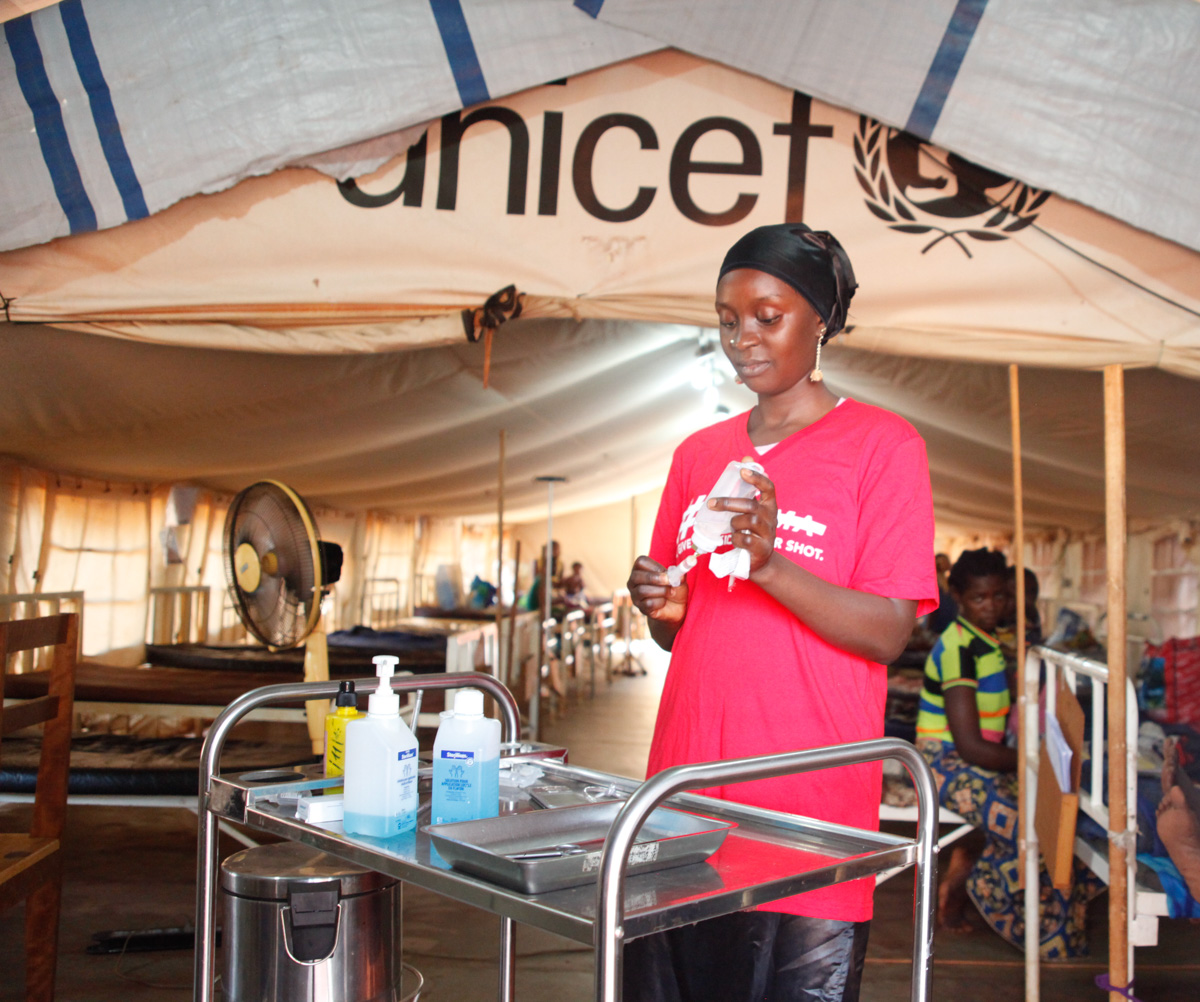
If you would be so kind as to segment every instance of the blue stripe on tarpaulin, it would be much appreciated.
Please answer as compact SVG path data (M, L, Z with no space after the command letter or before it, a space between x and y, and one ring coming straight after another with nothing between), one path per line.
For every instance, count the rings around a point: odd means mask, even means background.
M464 108L486 101L490 98L477 55L459 0L430 0L430 4Z
M599 14L605 0L575 0L574 5L579 9L588 14L594 18L598 18Z
M988 0L958 0L957 4L904 129L925 140L930 139L944 107L950 90L957 76L969 45L981 20Z
M81 0L64 0L59 5L59 10L79 76L89 97L90 106L102 149L123 202L127 219L131 220L143 218L149 215L142 189L125 145L108 86L95 50Z
M96 215L83 183L66 131L60 107L47 75L40 47L30 17L28 15L4 22L5 35L14 63L20 89L34 117L35 130L56 195L67 218L71 233L97 230Z

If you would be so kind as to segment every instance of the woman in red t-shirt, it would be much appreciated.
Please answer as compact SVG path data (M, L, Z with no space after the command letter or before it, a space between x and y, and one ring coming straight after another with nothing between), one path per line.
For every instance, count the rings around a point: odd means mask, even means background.
M733 245L720 268L716 299L722 346L739 377L759 398L753 410L689 436L676 451L656 521L650 555L637 558L628 582L634 603L648 618L651 636L672 655L651 749L649 774L675 765L779 752L882 737L887 665L904 648L917 616L937 607L932 509L924 444L913 428L896 415L832 394L819 373L820 346L842 329L856 284L849 260L836 238L798 223L756 228ZM857 1000L871 909L873 881L868 877L632 942L625 947L626 1002L763 1000ZM877 830L881 767L873 763L703 791L722 798ZM757 498L708 497L728 462L746 460L760 464L765 472L741 471ZM714 552L710 532L695 535L697 513L728 512L732 520Z

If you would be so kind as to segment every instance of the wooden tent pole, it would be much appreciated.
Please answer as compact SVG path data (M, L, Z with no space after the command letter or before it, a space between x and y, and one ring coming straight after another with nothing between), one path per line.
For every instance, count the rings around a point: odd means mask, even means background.
M1126 459L1123 367L1118 364L1104 368L1106 513L1107 612L1108 629L1107 659L1109 675L1107 693L1108 734L1109 884L1109 962L1110 1002L1125 1002L1120 990L1128 987L1131 971L1129 939L1129 892L1130 834L1127 817L1126 678Z
M1016 592L1016 634L1015 638L1018 721L1018 827L1019 872L1023 875L1025 915L1037 914L1039 907L1039 847L1029 795L1030 784L1036 781L1036 757L1030 755L1030 747L1036 739L1037 703L1036 680L1031 697L1025 662L1026 614L1025 609L1023 494L1022 453L1018 365L1012 364L1009 368L1010 408L1013 475L1014 533L1013 540ZM1040 990L1039 921L1027 922L1024 947L1026 1002L1038 1002Z
M525 691L520 666L514 671L516 620L518 612L517 585L519 574L521 555L521 541L517 538L514 542L513 580L514 585L513 594L513 601L509 610L509 626L506 649L506 661L508 676L504 681L510 690L519 689L518 701L523 704L525 699Z
M415 615L415 610L418 604L419 572L421 566L420 549L422 538L423 516L416 516L413 520L413 532L409 572L410 576L407 608L405 614L409 616Z
M497 523L497 572L495 617L496 629L497 656L496 674L499 679L506 683L511 674L511 663L503 663L500 644L503 633L503 608L502 595L505 481L506 437L505 429L501 428L499 434ZM514 604L516 586L514 581Z
M629 565L632 566L636 559L637 553L637 501L636 496L631 496L630 501L630 548Z

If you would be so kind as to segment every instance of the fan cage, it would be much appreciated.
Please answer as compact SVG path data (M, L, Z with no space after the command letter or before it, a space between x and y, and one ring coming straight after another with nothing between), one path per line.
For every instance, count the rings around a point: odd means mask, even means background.
M322 589L321 544L310 509L299 495L282 483L268 480L255 483L240 492L229 506L225 527L226 555L224 564L228 585L240 618L250 633L271 650L295 647L310 635L319 620ZM235 564L237 549L243 542L252 545L260 561L269 553L274 553L278 567L265 569L259 586L252 592L245 591L239 583Z

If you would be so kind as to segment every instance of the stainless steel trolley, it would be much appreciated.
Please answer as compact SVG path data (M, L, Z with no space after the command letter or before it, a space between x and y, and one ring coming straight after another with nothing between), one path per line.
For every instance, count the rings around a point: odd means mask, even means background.
M450 868L434 851L429 836L421 830L386 840L342 834L339 825L309 825L281 795L339 785L339 781L282 770L281 776L219 776L220 753L230 730L247 713L264 704L333 697L338 682L312 682L266 686L239 697L213 722L201 756L194 1002L213 1002L218 821L225 819L293 840L496 914L501 921L498 992L499 1002L512 1002L515 970L514 922L523 922L596 948L595 998L600 1002L620 1000L623 941L914 862L916 869L911 1002L928 1002L930 995L938 807L933 778L924 760L908 742L891 739L671 768L642 783L541 758L536 764L557 782L575 786L605 784L629 796L612 825L600 859L597 883L533 895L523 894ZM920 814L916 839L848 827L690 794L685 791L888 758L900 759L914 779ZM638 832L651 812L670 797L670 804L738 824L713 860L634 876L626 875L624 865ZM494 696L502 713L508 753L537 755L540 746L519 744L519 711L509 691L491 675L456 673L393 679L395 690L476 687ZM358 680L358 691L369 691L373 679ZM751 853L757 866L739 865Z

